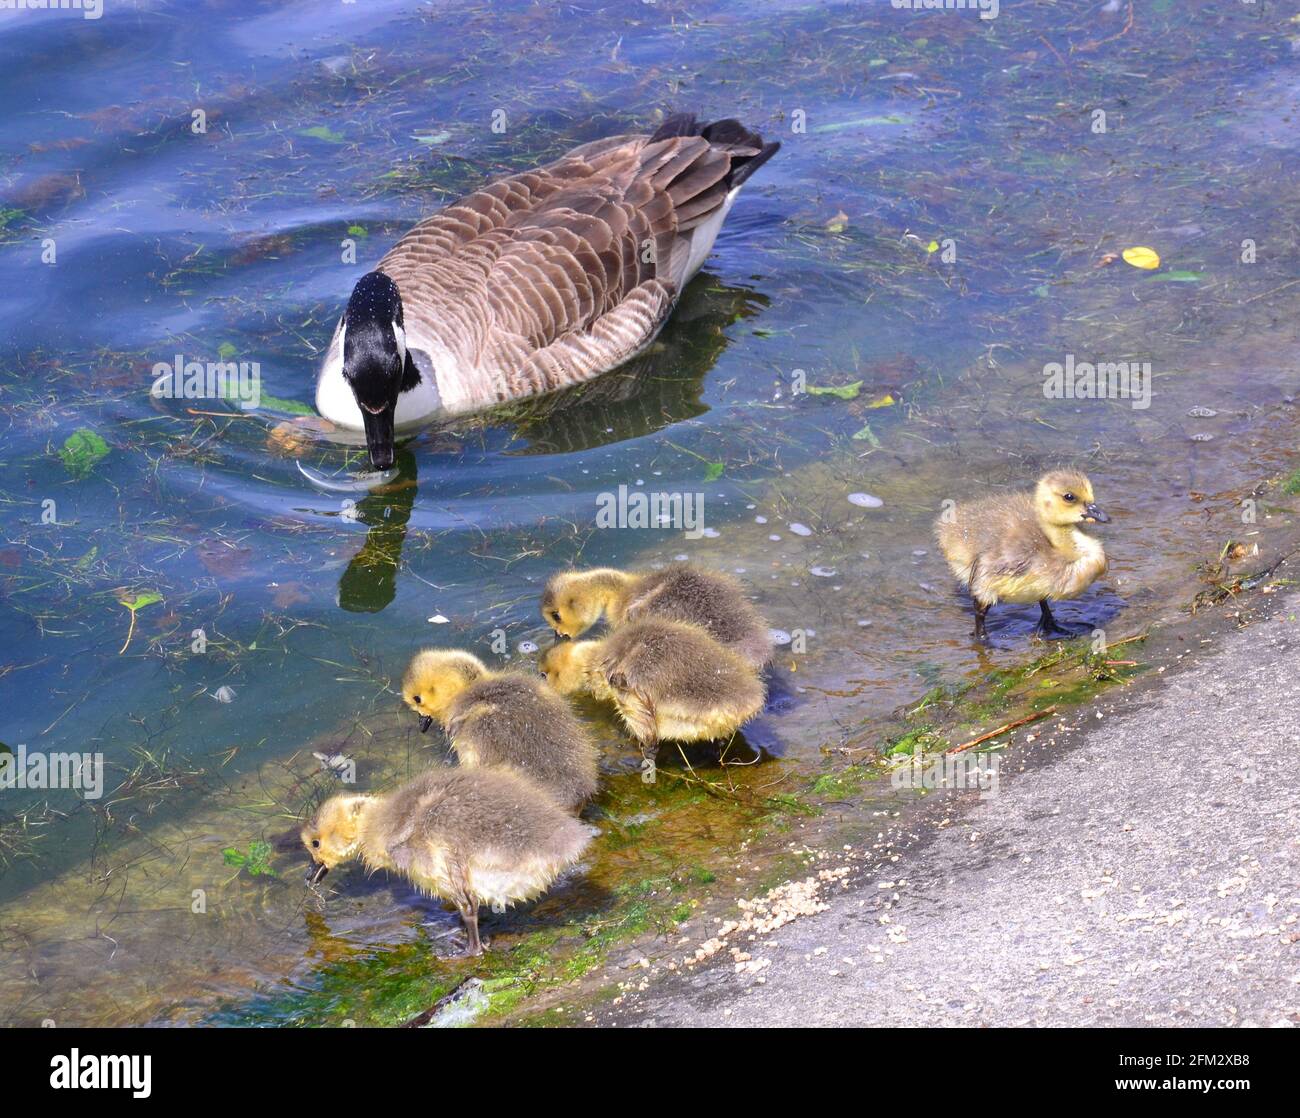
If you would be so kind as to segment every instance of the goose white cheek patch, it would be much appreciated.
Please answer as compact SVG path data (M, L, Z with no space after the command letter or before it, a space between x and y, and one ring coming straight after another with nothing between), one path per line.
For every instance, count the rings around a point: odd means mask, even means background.
M403 328L394 321L392 327L400 358L403 365L405 364L407 349L405 333Z

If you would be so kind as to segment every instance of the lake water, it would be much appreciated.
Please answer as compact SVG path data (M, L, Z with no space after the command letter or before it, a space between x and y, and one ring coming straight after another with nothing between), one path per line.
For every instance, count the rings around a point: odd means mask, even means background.
M547 574L564 564L649 566L682 555L735 572L785 634L777 674L794 701L766 727L774 772L814 761L821 746L870 727L938 681L964 680L1033 655L1035 608L995 610L989 650L972 645L970 611L939 560L929 527L945 501L1022 485L1061 462L1084 467L1109 513L1110 575L1058 616L1120 636L1185 604L1200 585L1196 566L1248 534L1241 502L1296 463L1300 301L1300 28L1289 5L1160 0L1139 4L1003 2L998 13L895 10L888 2L825 4L717 0L601 3L104 3L102 19L76 12L0 11L0 432L1 740L12 750L101 754L104 794L0 790L0 1020L15 1024L198 1021L284 982L309 986L330 960L417 941L454 921L398 884L360 876L324 909L302 889L296 823L330 782L312 751L359 757L361 782L382 783L442 756L399 706L394 681L419 645L465 646L498 663L547 642L535 602ZM353 282L419 217L494 175L555 157L578 142L651 127L671 109L738 118L784 145L743 192L708 261L650 354L568 395L427 431L403 446L397 477L374 492L339 487L364 463L309 422L316 366ZM256 362L261 407L151 395L155 364ZM1150 401L1047 398L1043 368L1063 362L1150 362ZM705 533L596 526L597 509L619 492L703 494ZM610 720L598 721L614 788L634 756ZM1156 249L1162 267L1143 271L1118 256L1135 245ZM273 847L264 876L238 863L261 841Z

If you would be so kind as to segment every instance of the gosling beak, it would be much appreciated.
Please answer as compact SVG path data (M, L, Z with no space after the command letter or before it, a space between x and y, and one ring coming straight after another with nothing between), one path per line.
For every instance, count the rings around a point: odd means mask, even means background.
M1109 523L1112 518L1094 503L1088 503L1084 509L1084 520L1097 523Z
M433 720L432 716L424 715L421 716L419 724L421 733L426 733L432 725Z
M310 885L315 885L319 883L329 871L329 867L323 863L313 862L309 868L306 878L306 883Z

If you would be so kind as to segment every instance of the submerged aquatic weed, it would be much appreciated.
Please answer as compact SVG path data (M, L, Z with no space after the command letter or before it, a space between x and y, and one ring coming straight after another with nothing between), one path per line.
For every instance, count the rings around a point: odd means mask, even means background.
M224 848L222 852L224 864L246 869L251 876L276 876L274 869L269 864L272 848L269 843L262 841L254 841L249 844L247 854L233 847Z

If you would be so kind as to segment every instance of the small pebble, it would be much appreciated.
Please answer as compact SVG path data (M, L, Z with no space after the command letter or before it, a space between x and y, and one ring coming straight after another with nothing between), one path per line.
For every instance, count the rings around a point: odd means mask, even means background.
M857 506L865 508L877 508L882 507L883 501L879 498L866 493L856 492L848 495L849 502Z

